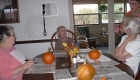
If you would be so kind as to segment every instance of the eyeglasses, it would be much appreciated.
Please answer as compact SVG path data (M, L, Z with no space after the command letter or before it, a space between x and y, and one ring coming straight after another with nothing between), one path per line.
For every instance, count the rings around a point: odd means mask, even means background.
M10 36L16 37L16 35L14 34Z

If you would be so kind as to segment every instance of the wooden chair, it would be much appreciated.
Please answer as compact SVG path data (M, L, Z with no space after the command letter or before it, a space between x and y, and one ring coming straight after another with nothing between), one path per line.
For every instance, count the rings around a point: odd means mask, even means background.
M82 35L81 35L77 37L77 41L79 44L79 48L88 48L88 42L86 37Z
M136 74L135 80L140 80L140 63L139 65L137 75Z
M96 41L97 37L94 37L94 34L90 34L89 29L89 27L87 26L78 26L76 27L80 35L83 35L87 37L89 47L92 48L92 47L96 48Z
M56 50L54 49L55 45L53 42L55 42L56 39L57 41L58 37L57 32L53 33L53 34L50 41L52 50ZM67 37L70 37L74 39L75 41L76 43L77 41L77 37L76 36L72 31L68 30L67 31Z

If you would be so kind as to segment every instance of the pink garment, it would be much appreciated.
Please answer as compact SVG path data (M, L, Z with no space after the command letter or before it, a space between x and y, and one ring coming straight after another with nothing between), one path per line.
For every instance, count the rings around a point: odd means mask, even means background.
M12 70L12 69L16 68L22 65L19 61L10 54L11 50L12 51L16 49L13 47L9 50L5 50L7 49L0 48L0 80L12 80L12 73L13 75ZM20 74L16 77L17 78L13 80L17 80L22 80L22 76L24 72L24 71L20 73Z

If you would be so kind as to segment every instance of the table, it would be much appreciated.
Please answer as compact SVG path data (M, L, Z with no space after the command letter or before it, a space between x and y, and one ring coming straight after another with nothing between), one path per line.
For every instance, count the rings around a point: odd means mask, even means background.
M54 80L53 75L52 73L47 73L45 74L24 74L23 76L23 80ZM64 69L71 68L74 66L69 64L69 59L64 57L58 57L55 59L56 63L56 69ZM111 54L105 53L104 54L104 55L120 63L119 65L115 65L115 66L125 72L129 75L133 77L134 77L133 71L132 71L130 67L123 63L118 61L118 60L114 58ZM37 56L34 58L39 58L43 55L41 54ZM66 66L61 67L62 64L66 64ZM80 64L80 63L75 65L78 67Z

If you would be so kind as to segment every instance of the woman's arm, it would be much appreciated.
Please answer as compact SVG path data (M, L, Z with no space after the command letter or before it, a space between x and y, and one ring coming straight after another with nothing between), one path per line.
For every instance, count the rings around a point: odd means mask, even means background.
M32 60L30 60L28 61L21 66L18 67L12 70L13 72L13 79L14 79L19 75L17 74L21 74L19 73L27 69L28 68L30 68L34 63L34 61Z
M137 34L133 35L135 34L132 34L128 36L120 46L116 48L115 52L115 56L118 60L125 61L127 57L128 58L132 56L126 49L125 51L125 48L128 43L136 38Z

